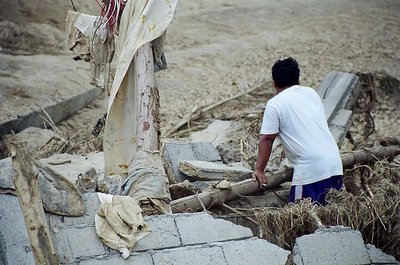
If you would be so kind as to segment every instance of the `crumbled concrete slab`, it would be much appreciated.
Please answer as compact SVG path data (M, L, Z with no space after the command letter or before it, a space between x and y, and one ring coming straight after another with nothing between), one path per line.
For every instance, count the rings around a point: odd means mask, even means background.
M194 214L180 214L174 217L183 245L191 245L198 244L232 240L249 238L253 236L250 229L242 226L236 225L228 221L221 219L217 219L206 213L198 213Z
M183 173L187 175L196 180L219 180L226 179L230 181L240 181L251 177L253 171L243 166L239 165L231 166L224 164L220 164L204 161L182 161L180 164L179 170Z
M204 130L193 133L190 137L191 141L196 142L211 142L217 149L224 163L230 163L240 161L241 157L240 152L240 139L245 136L245 131L243 127L240 123L236 123L232 121L215 120Z
M138 241L133 251L141 251L153 249L154 250L166 248L171 248L181 246L181 242L179 234L175 223L174 216L170 215L164 215L160 216L149 216L144 218L145 223L150 227L151 233L142 239Z
M185 247L159 251L153 254L153 260L155 265L179 264L180 265L216 265L214 264L224 265L222 264L229 265L226 261L222 250L220 247L212 246L201 246L199 247Z
M330 125L330 129L333 136L336 142L339 146L342 144L347 132L350 128L351 125L352 111L344 109L340 109L333 118Z
M102 89L89 84L89 76L86 71L91 67L83 62L75 62L66 56L61 55L55 56L42 55L26 56L20 56L2 55L2 63L15 65L17 60L20 66L29 72L29 76L22 76L25 72L21 69L13 72L13 76L9 78L2 78L2 85L4 89L0 89L0 98L4 97L10 100L2 102L0 114L0 136L11 132L12 130L17 133L28 127L41 127L44 122L42 116L46 116L41 109L41 107L49 114L51 118L56 124L87 105L102 94ZM63 72L62 82L54 78L54 72ZM15 89L17 94L12 99L8 94L10 89ZM48 61L48 64L41 64L42 60ZM21 75L20 78L15 78L15 75ZM77 77L83 80L77 81ZM35 86L31 85L34 80ZM32 66L35 65L34 72ZM76 66L80 63L80 67ZM68 85L64 84L68 81Z
M340 109L351 109L352 105L358 96L361 89L361 87L358 76L348 73L336 71L330 71L325 77L316 91L320 96L322 100L324 107L327 120L330 126L332 120Z
M99 173L104 172L104 157L103 152L98 152L96 153L91 153L84 156L83 155L61 154L56 154L48 158L43 159L39 160L39 161L48 166L57 173L65 177L73 183L77 181L79 174L83 174L89 170L90 168L94 168L98 174Z
M140 265L153 265L153 261L150 253L134 253L125 260L119 255L114 255L108 258L100 259L92 259L85 261L80 262L79 265L125 265L129 264Z
M276 245L272 244L265 240L254 237L246 240L223 242L225 243L216 243L212 245L221 246L228 264L231 265L258 265L262 264L275 265L280 265L285 264L291 251L284 250Z
M8 194L0 194L0 264L7 264L11 265L14 264L35 265L35 262L33 254L22 211L19 204L18 197Z
M207 142L166 142L163 146L162 155L164 166L166 170L167 175L171 184L182 182L188 178L186 175L179 171L179 167L181 162L185 160L196 160L212 162L221 162L222 164L221 158L216 149L211 143Z
M307 235L297 238L294 250L294 260L296 265L302 264L313 265L332 264L349 265L360 264L358 265L366 264L370 264L369 256L360 232L356 230L352 230L351 228L337 226L324 229L319 229L313 234Z
M400 264L400 262L398 263L394 257L383 252L379 249L374 246L375 245L368 244L366 246L369 257L372 264Z

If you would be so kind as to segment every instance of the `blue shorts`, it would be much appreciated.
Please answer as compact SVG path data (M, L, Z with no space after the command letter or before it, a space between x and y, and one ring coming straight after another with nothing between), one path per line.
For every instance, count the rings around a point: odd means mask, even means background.
M329 190L332 189L340 190L343 185L343 175L337 175L317 182L305 185L295 185L291 186L290 191L289 198L289 202L294 202L303 199L307 198L311 198L311 202L318 203L324 205L326 204L326 195Z

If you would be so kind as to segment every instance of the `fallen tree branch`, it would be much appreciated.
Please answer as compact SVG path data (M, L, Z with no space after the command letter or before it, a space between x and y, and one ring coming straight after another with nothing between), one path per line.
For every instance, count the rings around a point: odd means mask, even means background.
M262 83L253 88L249 90L231 97L222 100L213 104L199 107L190 113L177 124L171 128L167 130L163 136L165 137L169 137L176 132L182 127L187 124L190 124L190 120L191 121L198 119L202 116L202 114L211 110L219 106L232 100L234 100L243 96L251 93L260 88L264 86L267 82L262 82Z
M235 183L231 185L231 189L227 190L214 189L210 191L206 191L198 194L185 197L175 200L170 203L171 209L173 213L182 212L201 211L204 207L208 209L211 206L221 205L228 201L235 199L240 196L244 196L253 194L262 191L266 189L275 187L292 179L293 172L293 168L283 168L273 173L268 175L268 183L266 187L260 188L258 181L250 179ZM380 146L362 150L354 151L350 153L343 154L341 157L344 169L358 163L362 163L388 157L392 157L400 154L400 146L389 146L387 147Z

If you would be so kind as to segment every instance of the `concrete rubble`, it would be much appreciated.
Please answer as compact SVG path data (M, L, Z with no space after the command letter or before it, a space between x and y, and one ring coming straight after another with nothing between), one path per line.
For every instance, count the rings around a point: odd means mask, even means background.
M39 161L76 185L83 196L86 211L81 217L68 217L47 213L48 224L60 264L72 265L119 264L165 265L170 264L225 264L229 265L242 264L286 264L290 256L290 252L255 236L250 229L224 220L215 218L205 212L146 216L145 221L152 231L149 235L138 241L128 259L124 260L118 251L110 249L102 243L96 233L94 217L101 204L95 190L117 195L120 191L122 180L121 176L105 176L103 152L85 155L57 154ZM215 121L205 130L192 134L189 142L168 141L164 143L162 151L163 162L169 179L172 198L190 195L218 182L230 186L229 181L235 182L251 178L252 169L243 164L228 164L240 160L240 139L244 129L231 121ZM297 265L314 264L400 264L394 257L384 253L373 245L365 244L360 232L346 227L332 227L318 230L314 233L297 238L292 254L293 263ZM10 175L14 174L11 158L0 160L0 264L35 264L35 262L22 211L17 196L2 193L12 193L14 185ZM360 90L360 86L357 75L339 72L330 72L317 90L323 100L329 125L337 143L341 143L349 127L352 114L351 107ZM30 128L18 134L22 142L34 135L36 142L26 141L29 150L33 151L56 136L52 131ZM278 206L288 195L288 188L276 191L279 196L268 193L257 202L262 207L266 206L265 202ZM258 200L254 197L247 200Z
M145 217L145 221L152 230L150 234L138 242L128 260L123 260L119 253L104 246L96 234L94 224L94 215L100 204L96 193L88 193L84 195L87 211L82 217L64 217L48 214L49 226L60 264L83 264L87 265L96 264L141 264L145 265L190 264L244 264L262 264L263 261L268 260L268 264L285 264L290 252L282 249L264 240L254 237L250 229L245 227L239 226L221 219L217 219L206 213L186 214L175 214ZM22 214L19 210L17 197L6 194L1 194L0 199L8 203L0 205L0 225L8 229L2 229L0 240L1 245L0 258L6 264L34 264L32 253L29 247L29 240L27 236ZM10 206L17 210L12 212ZM17 229L19 234L12 233ZM12 239L18 235L17 241Z
M179 168L180 171L185 174L196 180L220 180L225 179L233 181L239 181L250 178L252 174L252 170L242 165L232 165L220 164L204 161L182 161Z
M163 146L162 155L164 166L166 170L167 175L171 184L182 182L188 178L184 173L180 172L179 167L181 162L187 160L194 160L211 162L222 163L221 157L218 152L212 144L208 142L165 142Z
M336 226L317 230L314 234L305 235L297 238L293 251L293 261L295 265L318 265L357 265L380 264L400 264L393 257L382 252L369 244L365 245L361 233L357 230L353 230L347 227Z

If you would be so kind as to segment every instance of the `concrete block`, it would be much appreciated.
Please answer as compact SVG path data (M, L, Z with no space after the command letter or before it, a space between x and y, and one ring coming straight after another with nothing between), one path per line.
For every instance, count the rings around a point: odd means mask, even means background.
M337 264L344 265L356 264L360 265L365 264L370 264L369 256L360 232L350 228L340 227L332 227L330 228L317 230L314 234L305 235L296 239L296 246L294 249L294 256L299 256L302 258L295 257L297 262L301 260L303 262L294 264L321 265Z
M195 158L194 160L208 161L211 162L217 161L221 161L221 158L218 152L211 143L207 142L190 142L190 145L193 151L194 156Z
M216 265L214 264L223 265L227 265L224 255L221 248L216 246L206 246L190 247L186 247L178 248L167 250L158 251L152 255L153 259L155 265Z
M48 166L53 170L61 175L65 177L73 183L76 183L78 175L87 172L90 168L94 168L98 174L99 173L104 172L104 156L102 151L97 153L90 153L84 156L80 155L62 154L56 154L48 158L39 160L39 161Z
M226 179L230 181L239 181L250 178L253 171L243 166L239 165L231 166L224 164L220 164L204 161L182 161L180 164L179 170L185 174L197 180L219 180Z
M348 73L343 72L331 71L327 75L323 80L319 86L316 91L320 96L324 105L325 113L329 125L337 112L337 111L344 108L347 109L351 109L351 107L358 95L360 91L360 84L358 76Z
M28 265L35 264L34 258L22 211L19 204L18 197L7 194L0 194L0 264L17 265L21 264Z
M164 165L166 172L171 184L182 182L187 179L187 176L179 171L179 168L181 161L188 160L196 160L212 162L222 162L217 150L211 143L207 142L167 142L163 144L162 156Z
M340 109L333 117L333 119L332 119L329 127L332 134L336 142L339 146L342 144L347 132L350 128L351 124L352 111L344 109Z
M98 256L104 256L106 253L103 244L96 234L95 227L86 227L84 228L73 228L63 229L59 231L54 233L53 240L59 259L61 263L71 263L78 259L92 258Z
M84 215L77 217L70 217L54 215L52 214L48 214L49 217L50 229L56 232L61 229L74 228L81 228L89 226L95 226L95 220L94 218L96 213L100 206L100 202L98 198L97 193L86 193L82 195L85 204L86 210Z
M175 215L175 220L183 245L190 245L207 243L232 240L249 238L252 237L252 233L250 229L242 226L236 225L228 221L221 219L217 219L206 213L198 213L194 214L181 214Z
M133 251L141 251L153 249L155 250L165 248L171 248L181 246L181 242L180 238L175 222L173 215L161 215L159 216L153 216L145 217L144 220L151 229L151 233L142 239L138 241Z
M330 131L334 139L338 146L341 146L345 138L347 131L345 128L336 126L330 126Z
M291 251L284 250L276 245L272 244L265 240L257 238L251 238L251 239L236 241L231 241L223 243L215 243L211 245L221 246L223 250L226 260L229 265L258 265L262 264L275 265L281 265L285 264Z
M379 249L374 246L375 245L367 244L366 246L369 257L372 264L396 264L397 262L395 258L394 257L383 252Z
M14 168L12 163L12 159L13 158L10 157L0 160L0 189L14 190L15 188L14 183L15 173Z
M148 253L136 253L130 256L125 260L119 255L114 255L110 257L101 259L96 259L94 258L80 262L79 261L79 265L126 265L130 264L139 265L153 265L152 256Z

